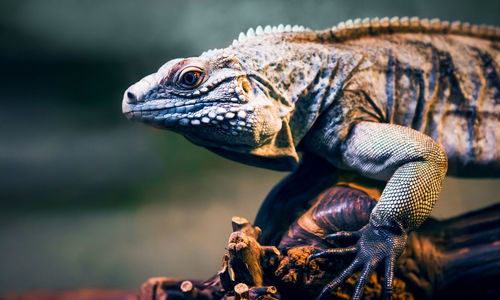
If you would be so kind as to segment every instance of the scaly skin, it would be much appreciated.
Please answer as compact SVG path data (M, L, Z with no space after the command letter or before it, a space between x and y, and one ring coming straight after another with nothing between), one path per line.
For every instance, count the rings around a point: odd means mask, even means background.
M196 58L172 60L125 91L122 109L129 118L181 133L193 142L231 159L265 168L295 171L276 187L265 201L257 217L256 225L266 224L261 242L273 242L267 232L280 232L285 226L267 219L267 209L278 209L292 221L300 212L282 202L289 200L302 208L310 198L292 194L305 176L311 183L315 177L307 160L297 167L300 150L307 156L320 157L335 168L355 171L366 177L388 182L371 216L369 223L358 232L341 232L329 238L360 237L356 245L315 255L312 259L332 254L357 253L354 262L324 289L319 298L324 298L355 271L362 270L362 275L352 299L361 298L365 280L380 262L385 263L386 295L391 296L394 263L405 247L407 232L418 227L429 215L438 197L448 164L451 175L484 176L500 176L500 29L492 27L403 18L343 22L336 29L315 32L301 28L282 27L251 30L228 48L211 50ZM323 182L308 193L319 193Z

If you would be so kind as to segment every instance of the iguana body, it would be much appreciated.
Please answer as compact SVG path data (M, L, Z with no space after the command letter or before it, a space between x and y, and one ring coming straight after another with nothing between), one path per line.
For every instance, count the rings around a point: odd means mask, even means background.
M388 182L370 218L370 223L359 232L360 239L357 245L346 249L333 249L330 254L356 252L357 256L351 266L323 291L321 298L357 269L363 269L363 275L353 297L360 297L365 279L381 260L386 264L386 290L390 294L394 261L404 248L407 231L418 227L430 213L438 197L447 167L452 175L481 176L500 176L500 28L403 18L343 22L331 30L317 32L298 28L282 27L251 30L228 48L208 51L197 58L170 61L154 73L128 89L123 100L123 111L131 118L180 132L192 141L226 157L249 164L274 169L295 171L276 188L266 200L263 207L270 209L281 203L288 190L293 190L307 169L306 157L319 156L337 168L355 171L367 177ZM297 151L304 151L304 162L296 169L299 158ZM308 177L314 178L314 172L306 173ZM289 207L283 214L294 211Z

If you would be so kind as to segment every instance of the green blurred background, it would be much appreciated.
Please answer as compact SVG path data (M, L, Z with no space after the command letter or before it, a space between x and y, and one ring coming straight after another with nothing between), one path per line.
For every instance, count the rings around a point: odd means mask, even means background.
M242 31L257 25L298 24L317 29L326 28L348 18L400 15L413 15L500 25L500 0L438 1L433 0L407 1L224 1L40 0L1 0L0 8L0 293L23 290L89 287L135 289L150 276L207 277L217 271L230 230L230 217L236 215L253 218L263 198L284 174L245 166L225 160L188 143L180 136L131 123L121 116L122 93L131 84L172 58L198 55L204 50L228 45ZM499 180L465 180L447 179L442 198L435 212L438 217L448 216L499 201Z

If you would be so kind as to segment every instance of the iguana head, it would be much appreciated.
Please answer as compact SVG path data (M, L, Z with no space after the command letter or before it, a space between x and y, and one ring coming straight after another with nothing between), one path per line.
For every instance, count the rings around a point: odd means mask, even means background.
M159 128L172 130L180 133L190 140L228 158L249 164L273 169L286 170L292 169L298 160L288 122L294 105L286 93L276 85L275 80L268 78L262 68L281 68L278 63L265 61L272 56L260 57L258 62L253 59L259 53L243 54L234 46L206 52L199 57L172 60L163 65L157 72L145 77L125 91L122 106L123 113L129 118ZM277 73L273 71L273 76L278 77Z

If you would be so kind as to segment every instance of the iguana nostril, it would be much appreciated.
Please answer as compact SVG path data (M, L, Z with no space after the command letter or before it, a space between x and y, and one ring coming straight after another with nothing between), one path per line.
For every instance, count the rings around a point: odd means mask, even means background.
M136 95L130 91L129 90L126 94L127 98L127 102L130 104L136 103L137 101L138 100Z

